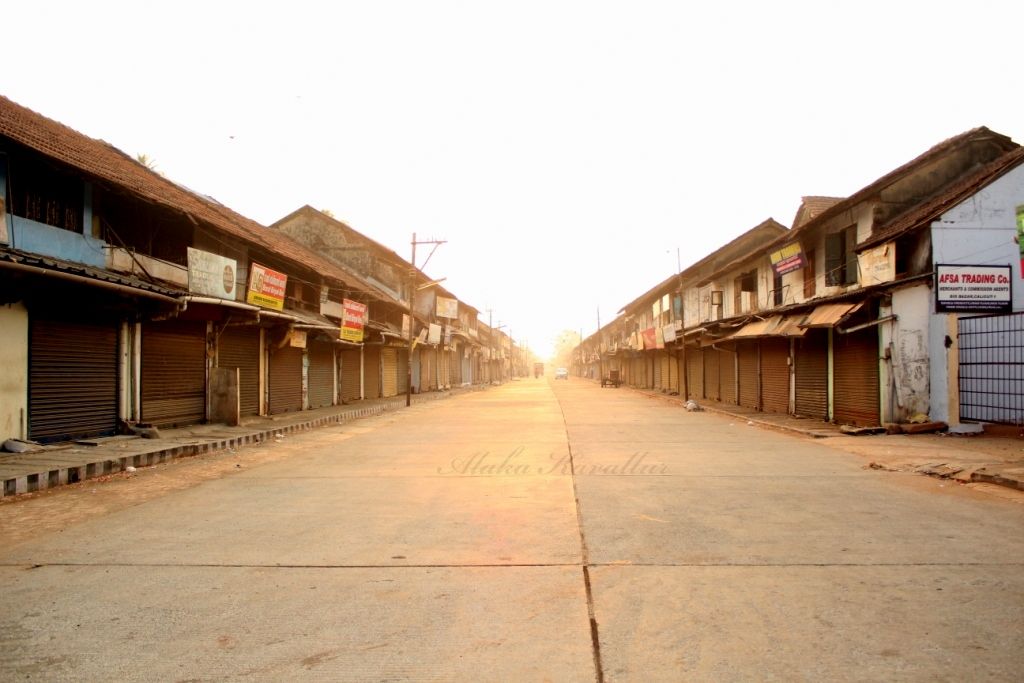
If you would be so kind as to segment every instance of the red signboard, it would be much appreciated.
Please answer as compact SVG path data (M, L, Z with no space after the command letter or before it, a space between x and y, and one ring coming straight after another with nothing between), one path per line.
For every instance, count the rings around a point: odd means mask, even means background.
M340 335L341 340L359 343L363 341L364 328L367 318L367 305L351 300L343 299L343 311Z

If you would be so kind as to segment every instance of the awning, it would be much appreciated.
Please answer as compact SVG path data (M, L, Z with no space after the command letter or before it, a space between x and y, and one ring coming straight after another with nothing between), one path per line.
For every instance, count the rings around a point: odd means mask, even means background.
M862 301L854 303L837 303L820 305L807 315L805 321L799 326L805 328L826 328L835 326L859 310L866 303Z
M755 338L772 336L791 337L802 337L807 331L800 326L805 317L802 313L794 315L774 315L762 320L756 320L746 324L730 337L730 339Z

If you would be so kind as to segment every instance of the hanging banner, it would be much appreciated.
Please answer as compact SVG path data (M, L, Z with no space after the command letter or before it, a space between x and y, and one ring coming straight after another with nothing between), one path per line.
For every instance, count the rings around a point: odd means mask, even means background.
M968 311L1005 312L1012 312L1011 278L1012 274L1012 266L949 265L937 264L936 269L936 312Z
M662 327L656 327L655 330L655 349L664 349L665 345L664 332Z
M643 346L645 350L657 349L657 335L654 327L642 330Z
M677 327L675 322L665 325L662 330L663 339L665 343L671 343L676 341L676 335Z
M237 270L237 261L190 247L187 247L188 279L188 288L191 293L223 299L230 300L235 299L235 281Z
M363 342L364 328L367 318L367 306L359 302L344 299L342 305L342 318L340 332L340 339L351 342L358 343Z
M458 303L456 299L452 299L439 296L436 297L436 316L451 319L458 319Z
M429 344L438 345L441 340L441 326L436 324L431 323L429 326L427 340Z
M805 258L803 254L801 246L799 242L795 242L782 246L780 249L770 253L770 259L771 265L776 275L780 276L793 271L803 268L806 264Z
M246 302L250 304L279 311L283 310L287 280L287 275L252 262L250 269Z

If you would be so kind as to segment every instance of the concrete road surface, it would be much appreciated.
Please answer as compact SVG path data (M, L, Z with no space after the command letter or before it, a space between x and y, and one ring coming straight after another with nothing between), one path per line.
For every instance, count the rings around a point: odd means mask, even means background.
M156 487L146 477L80 486L0 507L0 579L5 590L0 625L0 680L658 681L663 680L1022 680L1024 672L1024 504L911 475L862 469L861 459L807 439L783 435L590 382L528 379L371 419L315 431L228 456L242 465L197 478L190 486ZM193 477L184 463L160 476ZM104 506L91 505L88 496L99 487Z

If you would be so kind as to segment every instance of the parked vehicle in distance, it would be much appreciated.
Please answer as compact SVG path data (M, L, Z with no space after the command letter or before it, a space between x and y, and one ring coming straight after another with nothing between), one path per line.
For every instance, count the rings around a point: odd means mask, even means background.
M555 379L568 379L568 370L565 368L557 368L555 372Z

